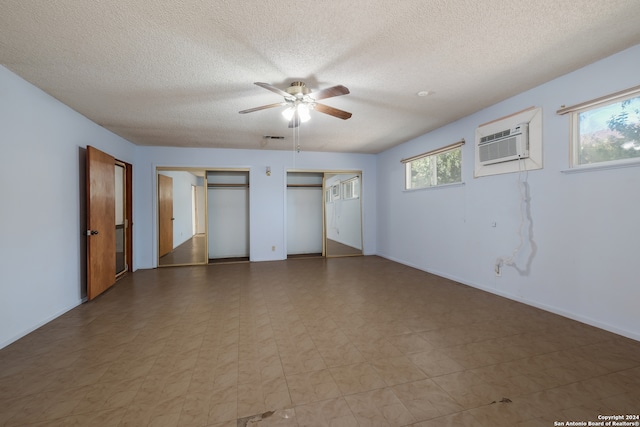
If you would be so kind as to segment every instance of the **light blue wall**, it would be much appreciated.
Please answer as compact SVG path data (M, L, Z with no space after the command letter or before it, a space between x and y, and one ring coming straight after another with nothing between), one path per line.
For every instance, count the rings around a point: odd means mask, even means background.
M207 169L236 168L250 170L250 226L250 258L253 262L286 259L286 171L291 170L326 171L357 170L362 171L364 243L364 254L376 254L376 160L375 155L334 153L301 152L296 154L286 151L142 147L137 147L134 174L134 195L136 199L136 209L134 213L135 255L134 261L136 268L151 268L157 265L157 236L155 167L197 167ZM266 175L266 166L271 166L271 176Z
M640 46L636 46L457 121L378 155L378 197L377 250L379 255L482 289L502 295L640 340L640 276L637 267L640 250L640 229L638 222L640 207L640 167L593 171L576 174L563 173L569 166L569 117L555 114L561 105L571 105L640 85ZM533 240L537 247L529 271L522 274L510 267L503 268L502 277L494 277L495 258L510 255L518 245L519 209L520 199L516 173L473 179L474 132L479 125L532 106L542 107L544 168L528 173ZM403 192L404 170L400 160L462 139L467 142L463 149L463 186ZM527 238L516 264L524 270L534 247Z
M133 162L135 150L133 145L92 122L4 68L0 66L0 149L2 166L0 170L0 349L6 345L79 304L86 293L85 269L84 202L85 146L91 145L127 162Z

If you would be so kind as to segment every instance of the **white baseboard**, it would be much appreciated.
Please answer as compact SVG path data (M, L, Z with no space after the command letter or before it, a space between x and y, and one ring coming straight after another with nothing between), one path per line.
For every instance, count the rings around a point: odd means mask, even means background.
M416 265L386 255L378 254L380 257L432 274L487 292L534 307L574 320L638 341L640 341L640 335L639 333L620 328L579 314L568 311L558 307L523 298L516 295L503 292L474 283L452 275L435 270L426 269Z
M0 349L5 347L20 339L44 325L57 318L76 307L83 303L83 301L87 298L78 300L73 304L40 321L34 325L9 339L1 343L0 344Z

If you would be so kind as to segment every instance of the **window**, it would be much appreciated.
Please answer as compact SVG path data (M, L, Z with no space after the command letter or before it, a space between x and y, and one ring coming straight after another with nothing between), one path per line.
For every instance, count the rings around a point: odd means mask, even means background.
M621 92L578 105L558 110L559 114L571 113L571 138L572 166L588 165L606 162L623 162L633 159L640 160L640 86L627 91Z
M337 183L333 185L331 191L331 201L340 199L340 188L339 183Z
M461 148L465 141L460 142L407 159L401 160L405 165L405 189L417 189L458 183L462 183Z
M325 191L325 203L332 203L332 190L331 188L327 188Z
M343 199L355 199L359 197L359 180L357 176L348 180L342 182L342 193Z

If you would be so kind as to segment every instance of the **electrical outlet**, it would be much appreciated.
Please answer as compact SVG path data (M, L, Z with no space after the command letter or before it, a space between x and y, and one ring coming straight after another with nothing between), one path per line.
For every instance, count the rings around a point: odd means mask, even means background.
M276 250L276 246L272 246L272 251L275 251Z
M494 267L495 276L497 277L501 277L501 266L500 264L496 264Z

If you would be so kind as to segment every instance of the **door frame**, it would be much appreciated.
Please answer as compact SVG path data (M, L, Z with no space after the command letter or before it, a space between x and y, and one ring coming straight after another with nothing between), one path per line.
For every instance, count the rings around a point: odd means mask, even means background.
M125 240L125 269L119 273L116 271L116 280L118 280L132 270L132 253L133 249L132 240L132 206L133 202L132 197L132 165L121 160L115 159L115 164L124 168L124 202Z
M153 235L152 239L154 264L153 268L170 267L188 265L208 265L208 255L209 251L208 244L209 233L208 220L208 187L207 172L247 172L249 176L249 186L251 179L251 168L244 167L193 167L171 166L164 166L152 165L153 183L154 188L153 195L153 207L154 211L153 218ZM158 189L158 174L163 171L182 171L194 173L204 173L204 200L202 201L204 209L204 229L207 259L205 263L187 264L173 264L164 266L160 265L159 258L159 212ZM249 207L249 236L251 236L251 221L252 213ZM251 250L251 242L249 242L249 253Z

